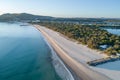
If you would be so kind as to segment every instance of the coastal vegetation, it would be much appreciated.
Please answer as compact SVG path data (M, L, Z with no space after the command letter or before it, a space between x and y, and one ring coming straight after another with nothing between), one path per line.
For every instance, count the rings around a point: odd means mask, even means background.
M85 25L93 25L98 26L105 27L116 28L114 27L119 28L120 26L120 19L118 18L76 18L78 17L74 18L67 18L53 17L49 16L35 15L27 13L7 13L0 15L0 22L39 22L43 21L42 22L44 21L53 22L68 23L78 24Z
M36 23L42 25L59 32L69 37L70 38L74 39L78 41L83 44L84 44L93 49L96 49L103 50L106 54L111 55L117 55L115 54L120 53L120 36L115 35L110 33L103 29L106 28L114 28L119 29L120 27L120 23L119 25L120 19L115 19L99 18L59 18L47 16L34 15L25 13L16 13L12 14L8 13L6 14L4 14L0 15L0 22L29 22ZM108 25L112 24L111 25L111 26ZM104 46L106 47L103 47Z
M88 46L89 48L96 49L104 51L105 54L110 55L115 55L120 54L120 36L112 34L103 29L99 28L101 27L96 26L84 25L76 24L68 23L52 22L38 22L40 23L36 23L42 25L42 26L46 26L46 27L59 32L63 34L72 39L74 39L76 40L80 43ZM100 47L102 46L107 46L104 48Z

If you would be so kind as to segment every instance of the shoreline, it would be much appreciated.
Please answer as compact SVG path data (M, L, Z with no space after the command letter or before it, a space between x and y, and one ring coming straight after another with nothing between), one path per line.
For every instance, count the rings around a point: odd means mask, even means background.
M33 25L44 35L45 38L46 36L47 41L51 44L52 48L57 52L57 54L62 60L72 71L73 72L80 78L78 79L85 80L111 80L109 78L104 75L101 74L97 72L92 70L85 65L79 62L72 58L62 49L60 47L48 34L44 32L45 31L40 28L42 26L37 25Z
M63 59L56 53L58 53L53 47L44 35L41 31L37 28L43 35L43 36L45 39L45 41L47 44L55 53L62 62L64 65L69 71L72 76L73 76L74 80L83 80L79 78L81 77L78 77L74 71L63 61L65 60L61 60ZM36 28L36 25L32 25L35 26Z
M81 77L78 77L74 71L63 61L65 60L62 60L62 58L58 55L56 50L54 48L53 50L56 54L58 57L62 62L64 64L65 68L67 68L68 71L69 69L70 74L73 76L74 80L83 80L79 78Z
M50 51L51 51L51 58L53 60L52 63L55 69L55 71L56 69L59 69L55 67L56 64L54 64L54 61L55 61L55 63L56 63L56 61L59 63L57 65L59 65L60 67L61 68L62 65L62 68L65 68L61 70L65 70L65 72L67 72L67 77L66 77L66 75L64 75L65 80L66 80L66 78L67 78L67 80L76 80L78 78L74 75L74 76L72 75L73 73L68 66L68 68L66 64L64 64L64 62L61 60L61 58L59 57L59 55L57 55L57 52L52 47L49 43L46 38L42 35L43 38L44 38L44 41L47 43L47 45L50 48ZM59 72L56 71L56 73L58 73L57 75L60 75ZM57 58L57 59L54 59L54 58ZM63 77L63 76L60 76L60 77ZM58 70L58 71L60 71ZM68 77L70 77L68 78ZM64 72L64 71L63 71ZM78 80L79 80L79 79Z

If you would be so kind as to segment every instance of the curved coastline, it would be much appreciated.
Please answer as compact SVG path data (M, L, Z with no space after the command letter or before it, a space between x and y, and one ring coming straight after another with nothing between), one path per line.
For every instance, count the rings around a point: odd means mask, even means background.
M83 64L78 62L72 58L67 54L66 53L65 51L61 49L59 45L50 37L49 36L49 35L42 30L39 25L34 25L46 38L49 43L51 44L52 48L56 51L58 55L69 68L73 71L74 71L75 75L80 78L77 80L112 80L107 77L92 70Z
M57 54L53 49L52 47L48 42L44 36L44 40L47 44L47 45L50 49L52 54L51 59L52 57L52 64L53 64L56 71L60 77L64 80L75 80L72 74L66 66L63 61L59 58ZM61 72L61 70L62 70L62 71Z

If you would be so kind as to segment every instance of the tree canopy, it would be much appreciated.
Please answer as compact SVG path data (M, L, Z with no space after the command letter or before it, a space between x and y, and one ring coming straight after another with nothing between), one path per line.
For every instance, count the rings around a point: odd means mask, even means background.
M52 29L61 33L69 37L70 38L74 39L78 41L83 44L87 45L90 48L95 49L99 49L100 51L100 45L107 45L108 47L104 49L104 52L109 55L117 55L115 54L120 53L120 36L115 35L110 33L105 30L102 29L97 26L79 25L81 24L64 23L54 22L41 22L36 24L39 24L48 28Z

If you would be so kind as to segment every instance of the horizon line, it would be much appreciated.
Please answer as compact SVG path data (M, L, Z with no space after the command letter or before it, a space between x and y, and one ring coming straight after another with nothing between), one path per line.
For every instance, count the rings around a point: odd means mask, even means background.
M101 19L99 18L104 19L120 19L119 17L79 17L81 16L75 17L69 17L65 16L67 17L63 16L65 17L61 16L55 16L47 15L37 14L31 13L27 12L29 13L25 12L19 12L21 13L17 12L19 13L9 12L7 13L1 13L0 16L6 14L20 14L24 13L34 15L41 16L45 16L57 18L97 18Z

